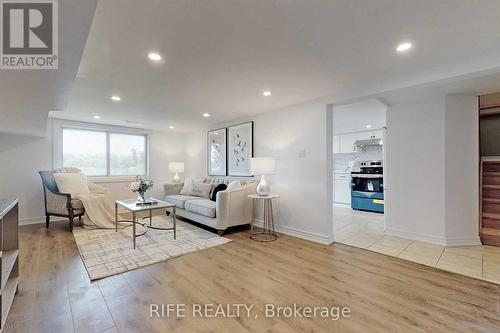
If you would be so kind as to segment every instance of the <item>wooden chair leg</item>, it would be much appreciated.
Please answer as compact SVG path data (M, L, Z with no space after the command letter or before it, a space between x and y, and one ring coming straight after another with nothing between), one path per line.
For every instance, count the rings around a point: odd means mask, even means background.
M49 228L50 216L51 215L46 215L46 228Z
M69 225L70 231L71 233L73 229L74 215L72 211L70 211L69 214Z

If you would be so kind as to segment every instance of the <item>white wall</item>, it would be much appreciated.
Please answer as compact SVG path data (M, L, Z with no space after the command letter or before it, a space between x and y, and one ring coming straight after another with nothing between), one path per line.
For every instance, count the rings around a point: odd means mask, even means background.
M258 157L271 156L276 158L276 175L265 176L271 186L272 192L281 195L279 202L279 211L276 223L278 231L299 237L322 243L331 243L333 238L333 230L328 202L327 184L332 181L327 179L327 143L326 132L327 122L326 103L307 103L301 105L258 115L252 118L239 120L214 126L213 128L223 127L249 120L254 120L254 155ZM206 132L194 134L189 141L188 155L196 159L195 151L206 150ZM191 165L197 165L196 170L191 169L188 176L205 176L207 168L206 153L199 154L198 163L191 159ZM300 149L305 149L306 153L305 158L300 158L298 154Z
M17 146L12 149L3 151L0 155L0 197L20 197L20 214L21 224L37 223L44 220L44 207L42 187L38 171L53 169L53 133L54 119L49 119L45 137ZM185 161L183 135L153 131L149 133L150 145L150 175L156 184L149 194L153 196L163 196L163 183L168 182L174 174L168 173L168 161ZM100 184L110 189L114 199L136 197L127 188L128 182L109 182Z
M443 95L432 99L400 104L389 107L387 114L387 127L385 147L386 151L386 159L385 164L388 170L386 179L385 208L386 233L438 243L445 237L445 196L444 192L445 180L445 149L444 145L445 113L445 99Z
M192 133L184 137L185 143L185 156L186 162L185 175L188 177L202 177L207 175L207 133L208 129L198 132Z
M475 96L442 95L436 97L390 106L387 113L386 156L387 175L386 184L386 233L390 234L445 245L464 245L479 244L478 231L478 128L477 101Z
M449 245L478 242L479 226L479 128L478 96L452 95L446 95L446 129L445 133L446 153L446 189L445 193L446 201L446 240Z

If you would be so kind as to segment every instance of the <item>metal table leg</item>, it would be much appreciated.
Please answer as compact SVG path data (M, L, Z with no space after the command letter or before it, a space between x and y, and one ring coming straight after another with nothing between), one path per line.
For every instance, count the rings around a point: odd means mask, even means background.
M173 227L174 237L174 241L176 238L176 208L174 205L173 210Z
M133 222L132 224L133 226L133 247L135 250L136 246L136 214L134 211L132 214L133 220L132 218Z
M117 233L118 229L118 205L115 201L115 230Z

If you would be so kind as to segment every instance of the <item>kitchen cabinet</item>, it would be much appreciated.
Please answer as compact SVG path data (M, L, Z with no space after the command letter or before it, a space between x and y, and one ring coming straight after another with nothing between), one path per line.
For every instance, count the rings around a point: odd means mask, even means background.
M382 130L377 130L373 131L357 132L357 139L360 140L380 139L381 139L383 134Z
M383 137L383 130L381 129L379 130L373 131L372 134L374 139L382 139Z
M354 133L342 134L334 136L333 141L333 154L342 153L352 153L357 151L354 146L355 140L366 140L377 139L381 140L383 136L383 130L382 129L378 130L370 131L365 131Z
M354 145L354 144L357 139L357 134L355 133L351 133L353 134L344 134L339 136L339 143L340 141L339 148L339 152L342 153L351 153L356 151Z
M333 139L333 154L340 153L340 136L336 135Z
M371 131L367 131L365 132L361 132L357 133L357 140L366 140L373 139L373 132Z
M351 203L351 175L347 173L334 173L334 203L348 204L349 206Z

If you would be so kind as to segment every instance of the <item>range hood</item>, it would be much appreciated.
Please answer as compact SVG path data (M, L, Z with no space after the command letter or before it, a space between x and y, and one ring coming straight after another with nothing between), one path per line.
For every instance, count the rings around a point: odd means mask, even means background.
M372 146L382 146L383 144L383 143L382 139L368 139L366 140L356 140L354 144L355 147L358 148L364 148Z

